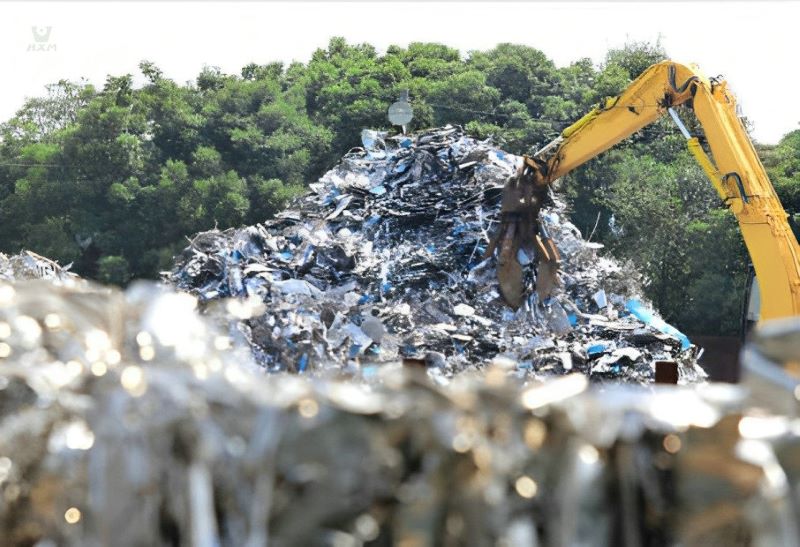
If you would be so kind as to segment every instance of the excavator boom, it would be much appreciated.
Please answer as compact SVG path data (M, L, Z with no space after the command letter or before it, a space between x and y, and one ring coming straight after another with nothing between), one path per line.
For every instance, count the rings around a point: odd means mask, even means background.
M608 99L562 132L561 136L532 157L526 157L517 177L507 183L503 203L503 223L494 246L500 249L498 270L501 292L508 303L517 308L523 300L522 279L516 277L521 268L514 265L518 251L531 236L523 234L516 219L525 218L525 224L542 227L525 212L533 209L537 212L547 188L553 182L668 113L672 115L687 140L688 148L698 161L721 198L736 217L753 264L761 293L761 318L766 319L800 315L800 247L787 221L787 216L747 134L736 112L736 102L724 81L705 78L695 66L665 61L649 67L617 97ZM672 108L681 105L691 106L702 128L712 156L706 154L697 137L692 137ZM539 262L550 263L554 257L538 253ZM547 235L538 232L533 235L544 241L547 249Z

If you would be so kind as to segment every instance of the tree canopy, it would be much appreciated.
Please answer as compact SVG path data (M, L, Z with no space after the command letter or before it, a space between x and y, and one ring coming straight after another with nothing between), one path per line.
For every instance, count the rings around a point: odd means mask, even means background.
M304 63L247 64L239 74L226 74L214 67L205 67L193 82L181 85L166 77L154 62L144 61L138 66L146 83L137 87L131 74L110 75L102 87L62 80L47 87L43 96L27 100L14 117L0 125L0 249L11 253L25 247L65 263L72 262L77 273L109 283L126 284L130 279L156 276L185 244L185 236L214 227L225 228L268 219L358 143L362 128L387 128L386 109L405 89L409 90L415 113L412 129L450 123L461 124L477 137L490 137L512 153L529 153L546 144L603 97L616 94L651 64L667 57L660 44L634 43L610 51L599 66L584 58L559 68L542 51L522 45L501 44L490 50L464 53L437 43L416 43L379 52L372 46L334 38ZM666 318L691 332L730 333L736 330L748 260L733 218L723 208L686 151L679 133L663 119L565 178L562 188L573 202L573 220L584 233L602 241L619 257L631 260L647 277L646 289ZM787 209L800 212L800 129L785 136L777 146L763 148L764 162Z

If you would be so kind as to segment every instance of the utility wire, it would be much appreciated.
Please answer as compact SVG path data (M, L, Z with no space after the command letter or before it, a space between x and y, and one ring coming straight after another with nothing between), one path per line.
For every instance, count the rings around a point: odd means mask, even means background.
M637 132L631 135L631 137L638 135L652 138L676 136L678 135L677 131L672 131L667 129L654 126L648 126L638 130ZM509 118L510 116L500 113L494 113L458 107L450 107L446 105L430 105L433 106L439 106L456 110L481 114L492 115L499 117ZM574 123L577 119L568 120L545 118L532 118L533 121L556 124L563 124L564 128ZM545 130L544 137L552 139L560 136L560 130Z
M435 104L436 103L426 103L430 106L437 108L441 108L504 118L510 118L510 115L501 113L478 110L455 106ZM646 134L644 135L654 137L665 136L674 136L678 134L676 131L671 131L661 128L652 126L648 126L640 129L637 133ZM532 121L549 123L570 125L578 119L570 119L540 118L531 118ZM551 131L546 133L556 138L560 133ZM614 106L613 108L627 108L620 106ZM657 105L639 105L642 106L659 106Z
M23 167L59 167L59 164L31 164L11 163L0 163L0 166Z
M440 108L459 111L498 117L509 118L513 116L511 115L495 111L486 111L467 108L458 106L438 104L436 103L424 103L435 108ZM532 118L533 121L537 121L557 123L564 123L571 124L577 121L579 118L568 119L540 118ZM647 108L661 108L662 106L658 104L641 104L635 106L638 108L642 107ZM628 106L624 105L614 105L603 110L620 109L628 109Z

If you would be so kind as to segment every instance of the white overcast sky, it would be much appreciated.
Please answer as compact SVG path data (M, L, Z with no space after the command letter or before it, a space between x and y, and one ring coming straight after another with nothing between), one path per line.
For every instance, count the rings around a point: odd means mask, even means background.
M314 49L325 46L331 36L343 36L351 42L369 42L383 52L388 45L422 41L440 42L462 50L487 49L503 41L538 47L560 66L586 56L599 63L608 49L632 40L661 40L673 60L698 63L708 75L724 74L738 98L744 114L753 120L756 140L767 143L777 142L784 133L800 127L800 65L798 61L800 2L593 2L589 3L409 2L293 2L183 2L58 2L0 3L0 119L11 117L26 97L42 94L44 85L62 79L86 79L101 86L107 74L137 73L137 64L144 59L154 61L167 76L179 82L192 81L204 65L218 66L225 72L236 73L249 62L308 60ZM27 51L34 40L31 27L52 27L45 51Z

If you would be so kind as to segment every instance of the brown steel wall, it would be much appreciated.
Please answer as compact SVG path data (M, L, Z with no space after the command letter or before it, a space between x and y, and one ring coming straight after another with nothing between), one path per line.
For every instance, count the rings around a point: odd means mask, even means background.
M740 377L739 354L741 347L741 342L738 337L728 337L693 335L689 335L690 341L705 350L699 362L709 375L709 380L714 381L735 383L739 381Z

